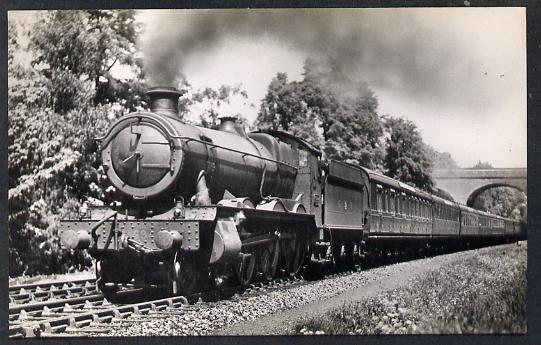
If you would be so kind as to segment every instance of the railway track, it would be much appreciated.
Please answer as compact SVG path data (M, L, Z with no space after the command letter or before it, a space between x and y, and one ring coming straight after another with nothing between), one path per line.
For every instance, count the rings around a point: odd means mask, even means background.
M9 287L9 305L18 305L43 301L54 299L63 299L84 296L98 293L96 288L95 279L80 279L78 280L62 282L42 283L26 284L14 285Z
M80 336L107 334L112 327L121 327L125 323L141 322L156 318L165 318L172 315L179 315L220 302L223 298L244 299L255 295L268 293L275 290L299 285L306 281L299 279L281 279L266 284L258 283L245 288L238 286L185 296L174 297L159 299L137 303L118 305L111 304L100 294L77 297L67 299L28 304L9 307L9 338L35 337ZM135 289L124 292L125 294L138 293L140 289ZM191 304L187 301L199 301ZM210 302L202 302L206 299Z

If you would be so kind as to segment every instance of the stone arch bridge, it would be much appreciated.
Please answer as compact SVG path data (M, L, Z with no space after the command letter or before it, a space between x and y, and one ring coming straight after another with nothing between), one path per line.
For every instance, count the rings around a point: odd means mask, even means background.
M482 192L490 188L503 186L515 188L526 193L527 189L527 168L492 168L490 169L448 169L434 170L432 176L435 186L449 193L457 202L471 206L476 197Z

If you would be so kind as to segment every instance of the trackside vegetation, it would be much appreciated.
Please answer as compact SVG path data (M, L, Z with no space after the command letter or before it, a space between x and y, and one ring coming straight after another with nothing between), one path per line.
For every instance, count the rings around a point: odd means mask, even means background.
M527 245L525 241L519 246L501 246L458 263L448 265L436 271L432 271L413 280L411 284L379 295L380 296L357 302L343 305L322 315L296 323L293 334L314 335L330 334L337 335L401 334L450 334L463 333L467 334L502 333L520 334L526 332L526 304L527 288L526 271Z

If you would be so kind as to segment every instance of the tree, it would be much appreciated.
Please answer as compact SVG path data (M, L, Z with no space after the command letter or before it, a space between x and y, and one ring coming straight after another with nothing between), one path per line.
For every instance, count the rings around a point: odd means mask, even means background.
M440 152L436 150L429 145L425 143L425 151L429 159L432 163L433 169L453 169L460 168L449 152Z
M185 122L208 128L216 128L219 124L219 117L236 117L238 123L249 128L248 120L238 112L238 110L232 104L238 105L239 101L245 106L248 98L247 91L243 88L241 84L232 86L230 85L221 85L216 89L210 87L206 87L196 91L186 79L182 79L176 87L181 91L182 95L179 99L179 115ZM248 105L253 107L253 104Z
M133 68L135 76L142 77L141 69L135 57L135 49L138 27L134 19L135 12L131 10L89 10L87 11L50 11L41 16L30 32L30 48L35 54L32 64L48 81L46 85L50 92L53 109L58 113L64 113L77 107L110 103L117 101L122 97L126 107L133 110L141 102L144 85L140 80L121 81L112 77L110 71L117 63Z
M490 169L495 168L489 162L485 162L480 160L473 166L472 165L472 169Z
M262 127L266 126L287 131L311 142L322 149L327 158L341 160L371 168L381 167L383 152L380 140L383 128L377 112L377 100L372 90L363 81L355 79L343 71L340 65L331 59L323 60L307 59L304 66L303 80L288 82L286 74L280 73L271 81L255 124Z
M319 111L314 107L308 107L306 96L310 93L307 91L308 85L297 82L287 82L287 74L283 73L279 73L271 81L266 95L262 102L255 127L268 127L275 130L282 130L287 131L318 146L322 146L324 143L323 137L320 129L321 123L319 116Z
M29 37L29 52L33 55L32 66L20 66L14 57L15 53L26 49L19 44L17 28L12 22L9 27L8 85L8 109L9 229L10 275L63 272L70 266L87 266L89 257L61 249L57 232L59 219L70 215L74 216L80 203L85 200L97 203L107 202L106 183L100 170L98 147L93 138L103 134L113 120L132 107L144 105L144 100L130 97L122 98L112 90L121 90L118 85L105 88L103 80L108 76L108 67L117 62L108 61L107 57L116 55L123 64L135 61L133 50L130 59L122 54L127 54L125 42L118 37L131 36L130 27L135 25L129 12L118 13L113 11L52 11L41 17L31 30L26 33ZM138 79L132 83L128 80L118 82L132 90L144 83ZM99 90L108 90L105 94Z
M388 117L385 122L385 126L387 133L387 151L385 157L384 164L387 175L403 182L412 184L426 191L431 191L433 184L430 174L431 174L432 166L425 150L425 146L415 124L411 121L400 118L394 118Z
M509 187L495 187L484 191L474 200L473 207L485 211L504 217L526 221L526 208L527 198L525 193Z
M242 117L240 113L231 114L225 113L221 107L225 105L229 105L234 97L240 97L244 100L248 98L247 92L242 89L240 85L235 86L221 85L217 90L207 87L192 94L192 105L198 104L199 110L199 122L201 126L209 128L216 128L219 124L219 118L223 116L232 116L241 119Z

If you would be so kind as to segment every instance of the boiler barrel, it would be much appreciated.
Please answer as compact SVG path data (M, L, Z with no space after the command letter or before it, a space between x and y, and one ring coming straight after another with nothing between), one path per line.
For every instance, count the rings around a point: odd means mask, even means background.
M195 194L198 175L203 171L213 204L217 202L223 197L225 190L238 197L249 197L257 202L263 197L270 196L291 198L297 171L293 155L289 146L271 138L280 149L272 151L260 142L251 139L241 132L213 130L186 124L171 116L145 112L130 114L118 120L102 140L102 159L109 178L115 187L122 192L129 203L167 197L172 202L172 197L182 196L186 201Z

